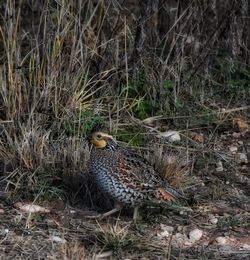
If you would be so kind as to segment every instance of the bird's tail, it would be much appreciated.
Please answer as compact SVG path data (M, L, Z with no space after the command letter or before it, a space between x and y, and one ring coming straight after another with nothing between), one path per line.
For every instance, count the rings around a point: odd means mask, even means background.
M155 193L155 197L160 201L170 202L175 201L179 199L182 199L187 200L187 198L183 195L174 189L170 187L165 187L167 188L160 188L156 189Z

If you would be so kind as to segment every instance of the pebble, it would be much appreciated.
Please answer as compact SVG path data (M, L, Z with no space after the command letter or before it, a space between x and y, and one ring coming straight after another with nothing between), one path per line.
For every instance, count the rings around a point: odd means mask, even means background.
M246 250L250 250L250 245L248 244L244 244L243 243L242 248Z
M178 233L179 232L183 230L183 227L182 226L178 226L177 229Z
M23 204L20 202L18 202L14 205L18 208L23 211L27 213L48 213L51 211L47 209L38 205L32 204Z
M170 142L180 141L181 139L179 132L170 130L170 131L163 132L158 135L158 137L162 138L161 137L168 139L169 143Z
M229 148L230 152L235 153L238 151L238 147L234 146L230 146Z
M215 239L216 241L219 245L223 245L227 244L227 239L224 237L218 237Z
M248 163L248 159L246 154L242 153L237 153L237 156L236 154L238 162L242 164L247 164Z
M185 234L177 233L175 235L175 242L177 246L183 246L181 245L185 244L189 243L187 236Z
M233 138L237 139L241 137L241 133L237 132L235 132L232 134Z
M9 233L9 229L8 228L0 230L0 235L3 235L4 236L8 234Z
M170 233L166 230L165 231L161 231L163 232L157 234L157 236L161 239L169 237Z
M190 231L189 235L189 239L191 243L198 242L196 241L200 240L203 235L203 231L199 229L193 229L195 230Z
M212 217L211 219L210 217L210 222L213 224L217 224L218 222L218 218L214 217Z
M223 167L222 162L220 161L216 163L216 167L217 165L216 170L218 172L222 172L224 170Z
M51 236L50 239L51 241L59 243L66 243L66 240L57 236Z
M161 229L164 231L169 231L167 232L172 233L174 231L174 227L170 226L167 226L163 224L161 224Z
M3 214L4 212L4 211L1 207L0 209L0 214Z

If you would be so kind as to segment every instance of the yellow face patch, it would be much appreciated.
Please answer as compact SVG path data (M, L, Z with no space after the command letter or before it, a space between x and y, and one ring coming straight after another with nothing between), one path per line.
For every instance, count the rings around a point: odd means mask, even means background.
M106 147L107 143L106 141L102 139L103 140L100 140L92 139L91 142L96 148L102 148Z
M91 143L97 148L105 148L107 144L107 141L111 139L113 139L112 136L109 135L101 132L96 132L94 133L93 134L91 139Z

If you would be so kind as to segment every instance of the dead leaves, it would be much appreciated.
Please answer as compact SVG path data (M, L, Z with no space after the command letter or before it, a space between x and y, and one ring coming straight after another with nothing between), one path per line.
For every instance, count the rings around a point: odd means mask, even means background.
M204 135L201 133L193 132L189 132L189 137L194 141L200 143L204 143Z
M233 125L237 127L241 134L243 134L243 135L249 131L249 124L243 119L239 117L235 117L237 118L233 118L232 123L233 121Z

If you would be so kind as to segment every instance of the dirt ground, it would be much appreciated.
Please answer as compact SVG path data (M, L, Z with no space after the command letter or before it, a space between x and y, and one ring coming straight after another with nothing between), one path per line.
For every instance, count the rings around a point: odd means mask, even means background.
M236 135L232 129L220 132L213 145L213 153L218 154L222 161L195 164L192 177L196 179L196 183L191 189L196 201L192 206L186 207L175 204L163 207L149 206L142 208L140 212L142 217L137 223L132 223L131 212L124 212L102 220L88 219L91 209L84 208L84 204L74 207L59 199L52 201L45 207L50 212L40 213L27 213L19 207L26 203L20 199L14 199L4 191L5 186L1 185L0 196L0 259L7 259L154 259L250 259L250 185L249 158L243 155L249 155L250 147L250 136L248 132L243 135Z

